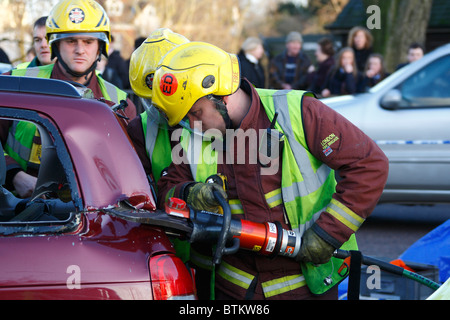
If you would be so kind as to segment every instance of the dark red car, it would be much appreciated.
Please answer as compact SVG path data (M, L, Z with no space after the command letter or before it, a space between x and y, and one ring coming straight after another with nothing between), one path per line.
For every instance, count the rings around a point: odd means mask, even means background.
M42 142L41 164L36 189L31 199L19 199L4 188L0 188L0 299L196 299L195 287L190 271L176 255L171 242L163 229L125 220L107 213L108 208L120 209L132 217L133 212L155 211L155 203L145 173L124 129L113 112L104 103L82 97L77 89L70 84L57 80L0 76L0 119L27 121L34 123L38 127ZM0 156L0 176L5 180L4 158Z

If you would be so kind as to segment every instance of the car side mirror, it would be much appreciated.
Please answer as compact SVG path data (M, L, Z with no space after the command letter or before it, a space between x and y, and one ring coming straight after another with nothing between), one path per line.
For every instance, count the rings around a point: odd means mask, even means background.
M391 89L383 96L380 103L383 108L393 110L398 109L402 104L403 99L402 96L401 91L397 89Z

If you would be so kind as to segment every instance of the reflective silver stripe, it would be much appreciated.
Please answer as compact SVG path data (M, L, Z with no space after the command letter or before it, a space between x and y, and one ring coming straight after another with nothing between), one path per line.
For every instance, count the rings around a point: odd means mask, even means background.
M24 75L28 77L38 77L40 70L38 67L34 67L30 68L27 68L25 73Z
M17 126L19 123L18 121L14 121L10 131L8 135L6 144L11 147L12 150L18 154L20 158L26 161L28 161L30 157L31 151L31 149L21 144L19 140L15 139L16 135Z
M202 145L202 138L199 136L195 134L191 133L189 136L187 155L192 175L194 179L197 179L197 166L198 164L202 164L202 154L203 150Z
M103 81L106 91L107 95L109 96L110 100L111 101L115 103L119 103L118 98L117 88L112 84L106 81Z
M158 125L154 125L156 124L152 121L151 115L147 112L146 117L147 115L146 135L145 140L145 144L147 152L149 156L149 159L152 160L152 157L159 129Z
M326 165L322 164L316 172L316 176L313 182L307 185L310 181L305 180L298 182L293 182L291 186L285 187L282 188L282 192L283 200L287 202L293 201L297 197L306 196L315 191L322 185L330 173L331 169ZM309 168L311 168L310 162L308 164ZM300 166L299 169L302 171Z
M265 198L268 205L271 208L275 207L281 204L282 204L282 197L281 188L277 189L276 189L266 194L265 193Z
M213 269L213 265L212 261L213 257L200 254L191 247L190 260L192 263L200 267L201 268L208 270L212 270Z
M230 199L229 202L230 209L232 214L244 214L243 207L239 199Z
M306 285L305 277L300 274L299 275L289 276L281 278L268 281L261 284L262 286L265 297L268 298L280 294L293 290L297 289Z
M297 228L293 229L298 232L301 238L302 235L303 237L304 232L311 227L320 216L323 211L325 211L326 208L324 208L313 214L312 218L308 221L307 221L303 224L299 225Z
M281 190L280 188L272 191L264 195L269 208L273 208L283 203L282 200ZM233 214L243 214L244 212L242 204L240 200L238 199L231 199L228 201L230 206L231 212Z
M330 214L337 219L346 226L355 232L360 228L365 219L359 216L352 211L341 203L334 199L332 199L326 210Z
M244 271L238 269L234 267L223 261L220 265L218 272L219 275L223 278L245 289L248 289L254 278L254 276Z
M323 163L315 173L311 165L307 150L297 141L291 125L287 95L290 90L282 90L274 93L273 97L275 110L278 114L278 122L287 138L290 146L294 155L295 160L303 178L303 182L298 182L292 186L292 190L289 190L283 187L283 197L284 201L291 201L298 196L305 196L317 190L322 186L331 170L331 169ZM301 112L300 107L299 103L299 112Z

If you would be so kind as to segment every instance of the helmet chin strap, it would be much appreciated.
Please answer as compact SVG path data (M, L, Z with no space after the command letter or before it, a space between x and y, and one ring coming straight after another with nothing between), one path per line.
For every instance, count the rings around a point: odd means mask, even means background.
M100 48L98 57L95 61L86 71L82 72L77 72L71 69L70 68L62 58L59 51L58 47L56 45L51 48L55 50L55 54L59 62L68 74L69 74L74 77L79 78L83 77L84 76L86 81L88 81L88 75L96 69L97 63L97 62L101 60L101 48Z
M228 112L226 105L222 97L212 95L208 97L210 98L209 99L215 103L217 109L221 115L225 123L226 129L233 129L232 127L232 123L230 118Z

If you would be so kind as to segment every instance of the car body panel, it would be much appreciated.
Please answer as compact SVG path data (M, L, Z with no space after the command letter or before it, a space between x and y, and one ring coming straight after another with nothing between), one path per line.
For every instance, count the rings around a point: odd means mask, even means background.
M450 60L450 45L446 45L428 54L421 59L397 71L368 92L363 94L322 99L325 104L339 112L357 126L376 142L389 158L390 167L388 180L380 202L419 203L450 202L450 134L450 90L441 98L442 92L433 92L433 88L429 90L430 99L416 98L414 90L420 90L422 84L427 88L439 87L438 81L445 86L450 84L450 73L448 80L438 78L446 73L438 71L440 64L445 70ZM393 108L383 106L385 97L393 92L397 89L402 95L402 101L408 101L408 106L403 105ZM438 100L439 106L429 104L434 94ZM413 85L414 80L419 84Z
M108 298L120 298L133 296L148 299L152 298L148 265L148 260L151 255L168 252L172 246L164 233L160 230L115 218L99 212L91 212L83 215L84 219L81 231L71 234L49 234L33 237L0 237L0 255L2 259L0 278L0 299L11 299L9 288L20 287L14 294L17 298L30 298L39 291L38 295L42 298L47 297L57 297L63 299L82 297L88 300L89 296L98 298L108 293Z
M191 275L180 259L175 256L175 248L162 228L142 224L108 214L108 209L119 208L125 213L123 217L132 216L136 212L155 212L155 202L145 172L126 132L115 114L104 103L74 95L62 96L59 88L54 94L30 93L40 86L70 86L59 81L0 76L0 119L30 121L37 125L42 141L41 164L34 199L26 200L28 208L53 201L62 212L48 211L50 216L42 220L10 219L3 213L17 210L19 201L2 187L0 193L0 208L0 299L136 299L171 298L167 293L178 295L191 299L195 297L195 286ZM166 270L170 275L150 270L152 259L166 258L171 269ZM40 199L40 191L51 191L59 197L55 200ZM163 287L165 293L160 295L156 288ZM26 210L21 209L15 217L21 216Z

